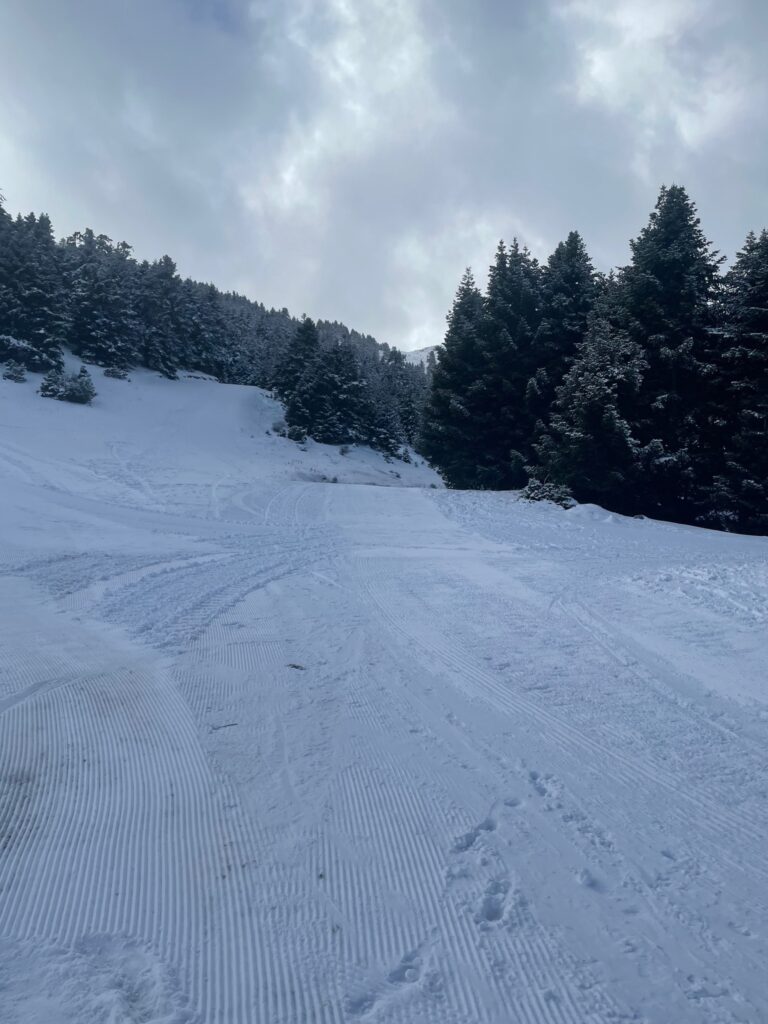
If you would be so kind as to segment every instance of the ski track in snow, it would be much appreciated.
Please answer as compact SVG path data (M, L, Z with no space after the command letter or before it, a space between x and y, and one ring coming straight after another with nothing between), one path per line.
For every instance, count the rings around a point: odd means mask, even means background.
M768 660L768 542L618 517L586 505L567 512L502 495L430 491L435 478L422 466L390 466L381 457L264 437L278 410L261 392L197 381L169 383L139 372L132 383L104 381L94 409L71 408L34 398L29 388L2 381L0 552L0 1021L23 1024L299 1024L585 1024L757 1024L768 1018L768 789L766 675Z

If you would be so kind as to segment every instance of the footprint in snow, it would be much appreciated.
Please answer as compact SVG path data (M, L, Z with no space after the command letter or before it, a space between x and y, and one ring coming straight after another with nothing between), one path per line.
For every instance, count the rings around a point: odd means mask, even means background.
M482 925L493 924L502 920L506 905L506 901L510 886L506 879L499 879L491 882L486 889L476 916L478 923Z
M472 848L480 836L482 832L493 832L496 828L496 823L493 818L489 817L476 826L454 840L451 848L453 853L462 853L467 851Z

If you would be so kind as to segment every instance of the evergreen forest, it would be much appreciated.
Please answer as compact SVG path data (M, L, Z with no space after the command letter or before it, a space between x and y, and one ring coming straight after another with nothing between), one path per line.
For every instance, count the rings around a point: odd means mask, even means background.
M498 246L483 294L468 269L459 284L427 400L420 445L451 488L524 489L527 496L596 503L616 512L745 532L768 533L768 232L750 233L729 269L703 232L696 209L683 186L662 187L648 223L632 242L630 264L606 275L596 272L581 235L572 231L543 265L516 241Z
M286 309L274 310L237 294L222 292L213 285L180 278L174 261L167 255L153 262L135 260L130 246L88 229L57 241L47 214L11 217L0 195L0 361L10 366L10 380L27 371L48 374L41 394L60 398L64 349L115 376L133 367L145 367L172 379L181 371L209 375L223 382L258 386L272 391L286 403L286 421L291 436L299 440L308 435L326 443L367 443L391 456L408 457L408 448L416 439L428 384L423 366L409 364L401 352L336 322L297 320ZM82 400L76 393L67 400Z
M58 388L65 349L114 376L142 366L174 379L181 370L271 390L284 404L287 436L336 444L362 443L405 459L413 446L434 464L450 488L522 489L526 497L596 503L617 512L743 532L768 533L768 232L750 233L729 268L702 231L696 208L683 186L663 186L647 224L630 244L630 263L607 274L596 271L580 233L572 231L543 264L516 240L498 245L484 292L466 270L449 313L446 337L426 366L411 366L399 350L334 322L300 319L209 284L181 278L169 255L152 262L135 260L130 245L87 230L57 241L48 215L10 216L0 195L0 356L10 380L26 371L46 373ZM73 400L90 400L80 381Z

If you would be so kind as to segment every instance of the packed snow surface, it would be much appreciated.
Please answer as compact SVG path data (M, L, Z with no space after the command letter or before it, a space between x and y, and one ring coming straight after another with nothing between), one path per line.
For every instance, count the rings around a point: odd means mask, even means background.
M339 1024L359 1021L374 1024L592 1024L627 1021L655 1024L757 1024L768 1020L768 706L768 541L618 517L597 508L529 505L508 494L444 492L428 468L309 444L306 451L267 432L280 411L262 392L193 379L168 382L141 372L128 383L97 378L99 396L91 409L40 399L33 383L0 382L0 1015L3 1024Z

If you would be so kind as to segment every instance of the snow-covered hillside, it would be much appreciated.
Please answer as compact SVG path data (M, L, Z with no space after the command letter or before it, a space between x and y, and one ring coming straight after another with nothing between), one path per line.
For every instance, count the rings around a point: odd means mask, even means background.
M430 346L417 350L409 351L404 353L407 362L416 365L422 363L426 365L429 355L436 350L439 346Z
M141 372L129 383L95 378L100 395L91 409L40 399L31 384L0 383L0 1015L3 1024L281 1024L354 1022L540 1024L763 1022L768 1018L768 702L768 541L623 518L587 506L565 511L506 495L445 492L428 468L310 444L307 451L269 434L280 409L259 391L188 379L171 383Z

